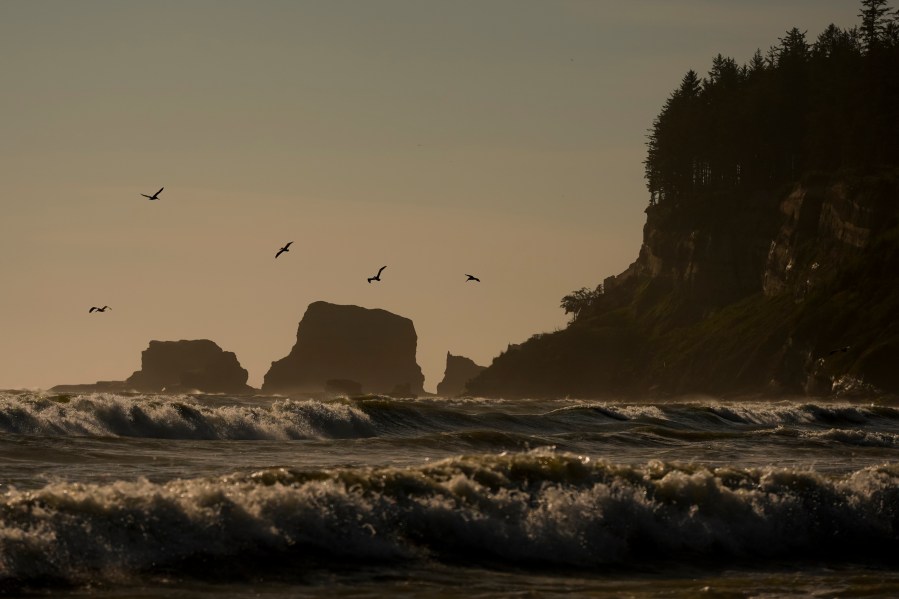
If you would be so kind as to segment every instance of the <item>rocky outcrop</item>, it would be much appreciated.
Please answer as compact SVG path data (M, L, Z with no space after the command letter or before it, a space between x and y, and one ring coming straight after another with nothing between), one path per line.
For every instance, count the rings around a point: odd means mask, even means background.
M380 309L369 309L351 305L337 305L320 301L309 305L298 326L296 344L285 358L274 362L264 379L263 390L267 392L323 392L329 380L348 380L358 382L365 393L390 393L402 390L404 395L423 395L424 376L416 361L417 336L411 320Z
M455 356L448 352L447 353L446 367L443 380L437 386L437 394L444 397L452 397L466 393L466 384L486 368L477 364L469 358L462 356Z
M141 369L132 374L125 382L126 387L143 392L175 392L195 390L214 393L248 393L254 390L246 384L249 372L241 367L234 353L224 351L215 343L209 340L181 340L179 341L151 341L148 348L142 352Z
M120 393L128 390L125 381L99 381L92 384L63 384L52 387L50 391L61 393L72 393L76 394L91 393Z
M779 193L743 194L737 191L684 198L677 204L649 207L639 258L624 272L603 282L603 293L566 330L537 336L503 353L467 386L471 393L488 396L599 396L612 393L803 393L819 395L882 392L899 393L899 319L899 289L894 282L899 263L899 169L863 175L814 175Z
M242 394L256 392L254 388L247 385L248 373L239 363L234 353L224 351L215 343L209 340L155 341L150 341L148 348L142 352L141 370L134 372L126 381L99 381L93 384L57 385L50 390L63 393L122 392L179 393L192 392Z

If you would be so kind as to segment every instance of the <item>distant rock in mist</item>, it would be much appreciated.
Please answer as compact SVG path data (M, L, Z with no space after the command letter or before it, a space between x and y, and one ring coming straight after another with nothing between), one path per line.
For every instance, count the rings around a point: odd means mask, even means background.
M437 385L437 394L444 397L452 397L466 393L466 384L486 368L485 366L480 366L470 359L461 355L457 356L447 352L446 368L443 380Z
M380 309L369 309L351 305L337 305L319 301L309 305L298 327L296 344L285 358L274 362L265 377L262 389L266 392L323 392L336 381L357 382L364 393L381 393L407 396L423 394L424 375L416 361L417 336L411 320Z
M99 392L114 393L124 392L128 390L124 381L99 381L92 384L62 384L52 387L50 391L61 393L95 393Z
M226 352L211 340L181 340L177 341L150 341L148 348L142 352L141 368L124 381L100 381L94 384L66 385L57 385L50 391L74 393L133 391L159 393L175 393L197 391L209 393L225 393L236 394L251 393L256 390L247 385L248 371L242 368L233 352Z

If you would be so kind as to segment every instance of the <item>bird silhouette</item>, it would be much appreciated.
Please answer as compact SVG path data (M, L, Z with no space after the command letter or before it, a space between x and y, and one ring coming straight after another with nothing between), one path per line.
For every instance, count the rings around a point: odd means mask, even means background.
M471 281L481 282L479 278L469 274L464 275L469 278L466 279L466 282Z
M164 187L163 187L154 194L153 195L141 194L140 195L149 199L150 200L158 200L159 198L159 194L163 191Z
M829 351L828 356L838 353L842 352L845 353L850 349L850 346L844 346L844 347L833 349Z
M281 253L288 252L289 250L289 246L294 242L290 241L292 242L289 242L283 247L278 250L275 257L277 258L279 257Z
M98 307L94 307L96 306L90 308L89 313L91 313L95 311L100 312L104 312L108 309L112 309L108 306L104 305L102 308Z
M367 278L368 283L370 284L373 280L377 281L381 281L380 277L381 273L386 267L386 265L381 267L378 271L377 275Z

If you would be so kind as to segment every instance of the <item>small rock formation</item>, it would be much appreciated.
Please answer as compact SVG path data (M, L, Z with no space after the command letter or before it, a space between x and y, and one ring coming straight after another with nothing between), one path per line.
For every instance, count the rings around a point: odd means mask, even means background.
M460 395L466 392L466 383L487 368L477 364L469 358L462 356L455 356L447 352L446 368L443 380L437 385L437 394L444 397L451 397Z
M326 389L329 380L342 379L359 382L364 393L390 393L399 388L413 395L423 394L424 375L416 362L417 336L411 320L380 309L368 309L352 305L337 305L319 301L309 305L298 327L296 344L285 358L274 362L264 379L263 390L267 392L320 392Z
M182 340L178 341L151 341L148 348L142 352L141 369L130 376L125 382L126 387L143 392L174 392L196 390L207 392L236 393L248 393L254 390L246 384L249 372L242 368L233 352L225 352L215 343L209 340Z
M135 372L125 381L99 381L93 384L59 385L52 387L51 391L63 393L88 393L103 392L114 393L129 392L176 393L196 391L211 393L245 394L257 391L246 384L249 372L242 368L233 352L225 352L215 343L209 340L182 340L178 341L150 341L148 349L142 352L142 369Z
M87 393L120 393L128 390L124 381L99 381L93 384L63 384L52 387L50 391L61 393L72 393L76 394Z

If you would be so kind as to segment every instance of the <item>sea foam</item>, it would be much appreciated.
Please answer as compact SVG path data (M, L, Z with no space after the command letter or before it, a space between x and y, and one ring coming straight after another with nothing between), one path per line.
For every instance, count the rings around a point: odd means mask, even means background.
M812 470L711 468L653 461L640 466L622 465L543 450L512 454L463 456L413 468L372 467L319 470L270 469L215 478L173 480L161 485L144 480L105 485L58 483L33 491L9 490L0 497L0 583L6 590L54 582L80 584L159 572L190 576L261 574L299 575L314 563L346 564L355 560L453 560L575 568L621 565L639 566L657 560L695 564L747 560L815 559L835 563L874 559L891 562L899 549L899 465L883 465L829 477Z

